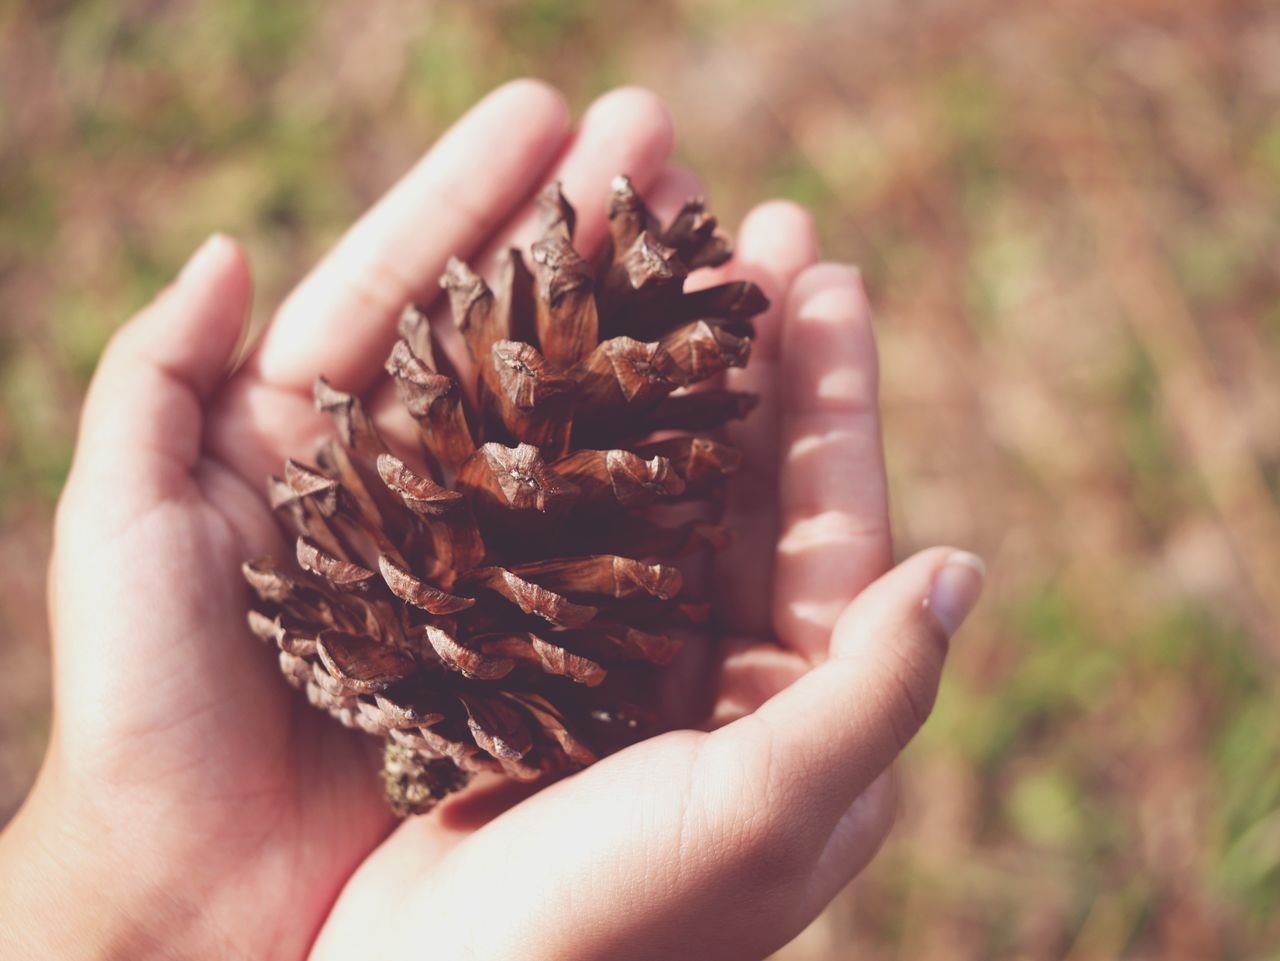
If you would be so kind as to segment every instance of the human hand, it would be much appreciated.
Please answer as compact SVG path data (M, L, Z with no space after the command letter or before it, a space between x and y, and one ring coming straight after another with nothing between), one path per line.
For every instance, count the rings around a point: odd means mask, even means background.
M365 862L341 896L311 955L317 961L363 956L583 961L668 958L739 959L763 957L798 933L872 857L890 827L895 802L890 766L931 710L950 636L976 601L982 585L982 564L970 554L936 547L893 569L876 393L877 363L867 304L855 270L819 263L811 218L794 205L773 203L754 210L742 227L732 271L760 283L775 306L759 318L750 366L727 373L728 386L761 393L760 409L729 433L746 458L734 482L726 523L738 534L736 545L716 562L716 621L725 630L701 651L721 648L727 657L699 662L696 644L672 681L685 693L709 687L720 695L711 732L680 730L637 744L507 809L520 787L448 801L430 817L408 820Z
M215 237L192 259L180 278L117 335L104 356L87 398L75 462L58 510L50 599L55 655L55 725L46 762L28 802L0 840L0 940L19 957L299 958L305 954L343 883L394 826L378 791L368 737L347 732L300 700L280 679L274 657L247 635L241 561L264 554L285 556L261 486L287 455L307 459L331 425L312 409L311 381L321 371L345 389L361 390L379 374L403 303L433 300L448 255L474 258L528 236L535 222L529 196L548 179L560 178L573 196L604 197L616 171L630 170L639 187L662 187L671 138L668 116L649 94L625 89L599 99L572 134L560 95L528 81L507 85L478 105L355 227L283 304L262 343L235 377L225 378L248 313L251 285L243 255L231 241ZM584 215L580 228L587 237L603 235L603 218Z

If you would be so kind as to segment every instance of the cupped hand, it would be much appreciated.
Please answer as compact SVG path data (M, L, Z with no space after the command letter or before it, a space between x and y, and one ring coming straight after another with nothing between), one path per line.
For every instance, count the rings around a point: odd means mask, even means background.
M730 273L759 282L773 304L759 319L749 367L727 373L728 387L759 392L761 407L728 438L745 453L726 512L737 541L716 563L713 577L718 637L689 651L675 686L686 693L708 687L719 695L709 731L680 730L637 744L512 806L520 789L449 801L434 816L407 821L369 858L344 891L312 954L316 961L362 956L590 961L760 959L796 935L873 856L891 825L895 801L891 764L931 711L950 637L978 598L984 573L977 557L943 547L925 551L890 571L892 552L877 399L877 358L867 302L856 270L819 261L812 219L800 207L776 201L753 210L740 231ZM670 180L689 194L698 188L685 173L672 172Z
M763 317L751 367L730 377L765 396L760 410L733 433L747 460L729 509L738 544L719 563L714 584L726 658L684 665L695 683L704 671L720 695L713 732L678 731L630 748L502 812L510 798L467 797L394 830L372 775L371 739L344 731L282 684L272 655L246 635L240 561L286 551L262 499L262 480L288 456L307 459L329 425L314 412L309 389L317 373L346 391L363 392L377 381L403 303L432 301L448 255L484 263L534 232L531 196L553 178L580 210L577 242L588 249L605 235L602 199L614 174L625 170L661 212L697 187L667 163L672 137L666 112L650 95L627 89L602 97L571 132L559 95L539 84L518 81L481 102L348 234L283 304L259 346L232 378L225 377L249 311L250 281L240 249L222 237L205 244L175 283L113 340L91 387L72 473L59 509L50 591L55 651L55 732L38 787L0 845L0 894L33 956L283 958L314 957L392 955L495 958L758 957L793 935L876 850L892 815L891 761L929 712L948 637L976 598L981 576L970 557L939 548L886 573L891 555L875 393L875 355L867 307L855 272L819 263L810 218L786 203L762 206L745 221L733 270L762 284L775 306ZM37 880L12 868L35 850L50 869ZM374 414L396 433L387 393L373 395ZM97 905L95 919L59 907Z
M0 842L0 942L26 947L26 957L194 957L290 959L304 957L343 883L394 826L379 791L369 737L346 732L283 685L273 655L247 635L240 563L256 555L287 556L263 499L264 481L288 455L308 460L330 425L313 411L310 385L319 372L344 389L361 391L376 378L395 335L395 319L405 302L431 302L449 255L481 260L507 245L527 241L536 224L532 197L548 179L560 179L574 197L603 198L616 171L629 169L642 189L660 182L671 146L670 119L651 94L626 88L592 104L573 130L560 94L540 83L519 80L489 95L443 136L416 167L361 219L281 306L259 347L231 379L225 375L244 332L252 292L246 261L233 241L215 236L196 253L176 281L118 333L105 353L86 400L74 465L58 509L50 597L55 660L55 721L49 754L33 794ZM590 237L604 234L603 216L583 212L582 229Z

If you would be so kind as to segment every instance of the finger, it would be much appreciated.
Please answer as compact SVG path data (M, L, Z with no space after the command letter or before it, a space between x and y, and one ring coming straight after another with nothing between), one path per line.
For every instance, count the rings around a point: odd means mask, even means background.
M169 711L162 724L174 723L169 704L199 705L208 677L226 669L224 654L172 639L197 637L214 620L239 607L242 588L207 569L211 549L190 517L198 490L205 404L224 379L247 317L252 283L241 248L227 238L214 235L193 256L177 279L114 336L102 357L86 398L73 466L58 507L50 595L73 589L77 603L49 605L57 618L52 632L60 651L56 659L58 711L67 731L101 732L104 719L118 716L118 704L133 704L132 715L153 716ZM126 598L147 597L148 625L114 614ZM199 585L194 603L183 603L183 591L157 590L158 584ZM181 551L155 551L156 532L181 539ZM249 691L268 674L239 678ZM162 691L164 697L138 696L138 691Z
M783 642L811 656L824 655L837 617L853 597L891 565L891 548L885 475L877 400L877 357L868 304L857 271L840 265L824 264L806 270L796 281L788 298L781 348L781 471L779 481L781 534L777 544L773 601L773 624Z
M840 818L823 848L811 876L807 892L807 913L814 917L873 860L890 832L897 814L898 793L894 767L890 768L874 781L868 789L856 798Z
M735 547L716 566L717 595L727 600L720 613L725 629L760 636L770 633L770 608L773 556L778 534L777 489L779 419L781 410L780 379L780 344L786 294L797 275L817 260L818 244L814 222L807 210L790 202L776 201L757 206L743 222L730 269L733 277L751 280L760 285L771 304L767 311L755 318L756 334L747 368L730 371L725 380L731 389L758 392L762 402L744 423L730 425L728 441L743 451L743 464L731 487L724 522L734 531Z
M574 207L577 214L573 245L587 258L594 253L604 238L607 228L607 204L611 182L619 173L628 175L639 192L647 192L666 166L674 141L674 128L669 110L657 95L641 87L621 87L605 93L590 104L552 171L544 178L547 183L558 181L566 198ZM530 200L512 217L487 248L478 268L489 266L499 253L511 247L527 248L541 235L541 222L536 200Z
M724 799L731 805L763 798L774 812L761 815L766 824L774 817L783 823L799 805L806 811L807 830L825 841L838 819L889 765L925 722L934 702L949 641L979 597L983 580L982 564L973 554L937 547L912 557L872 584L842 612L832 636L832 658L769 700L756 713L712 733L705 754L747 771L736 791L744 796Z
M541 82L520 79L494 91L458 121L399 183L359 220L282 305L255 358L257 370L268 384L306 390L320 372L347 390L360 391L377 375L394 338L394 323L405 303L432 301L438 292L437 283L449 256L470 257L509 213L533 190L564 143L568 128L567 107L558 92Z
M141 488L187 475L201 452L204 403L223 381L247 320L252 288L247 262L236 242L216 234L197 249L177 279L158 298L118 332L105 351L86 398L71 481L112 480L111 488L132 495L146 493Z

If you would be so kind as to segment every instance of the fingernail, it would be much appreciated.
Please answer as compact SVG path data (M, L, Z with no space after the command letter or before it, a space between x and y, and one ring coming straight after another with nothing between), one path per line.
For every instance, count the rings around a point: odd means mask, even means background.
M190 257L181 270L178 279L180 283L200 276L217 260L227 242L226 236L220 233L214 233L203 242Z
M981 594L985 579L986 567L981 558L974 554L963 551L954 551L935 574L926 604L948 636L954 635L975 605Z

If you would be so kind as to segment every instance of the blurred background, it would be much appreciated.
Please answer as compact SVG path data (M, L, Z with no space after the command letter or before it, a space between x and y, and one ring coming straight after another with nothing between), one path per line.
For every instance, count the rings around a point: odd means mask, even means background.
M878 861L782 959L1279 959L1280 929L1280 198L1280 6L1264 2L1121 0L844 0L653 0L596 4L583 0L407 0L0 3L0 823L16 808L34 776L48 728L48 658L43 586L51 510L66 472L81 394L104 342L214 228L243 237L255 261L259 320L324 247L472 101L505 78L528 72L559 84L579 108L612 83L644 83L668 98L677 120L680 157L705 177L714 209L732 226L756 200L782 195L815 207L829 255L861 264L879 315L887 441L900 554L941 541L976 548L992 563L991 591L962 638L936 715L906 758L901 827Z

